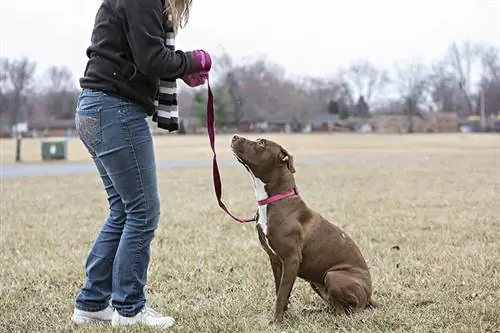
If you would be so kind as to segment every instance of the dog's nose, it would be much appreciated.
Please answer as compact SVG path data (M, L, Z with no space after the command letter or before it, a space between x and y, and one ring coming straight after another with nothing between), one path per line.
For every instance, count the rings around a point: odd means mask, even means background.
M234 135L232 139L233 142L239 139L240 137L238 135Z

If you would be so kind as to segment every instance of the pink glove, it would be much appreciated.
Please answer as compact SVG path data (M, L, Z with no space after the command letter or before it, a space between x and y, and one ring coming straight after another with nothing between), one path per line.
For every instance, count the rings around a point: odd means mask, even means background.
M202 72L209 72L211 68L212 62L210 55L205 51L201 50L196 50L191 52L200 69L199 71Z
M208 77L208 73L201 73L199 74L193 74L182 77L182 79L188 86L193 87L197 87L203 85L207 81Z

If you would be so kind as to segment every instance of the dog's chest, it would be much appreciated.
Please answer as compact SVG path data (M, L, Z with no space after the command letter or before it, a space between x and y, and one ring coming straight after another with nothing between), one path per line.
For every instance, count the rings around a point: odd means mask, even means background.
M268 222L267 209L267 205L263 205L265 206L259 206L258 212L257 227L260 231L262 234L260 237L261 243L264 248L268 253L269 255L273 254L274 256L278 256L276 252L272 247L269 241L268 234Z
M251 174L251 177L253 182L255 194L257 200L262 200L267 199L268 195L265 189L265 185L260 179L256 177ZM267 236L268 219L267 212L267 205L258 206L258 218L257 223L261 228L263 233Z
M263 205L265 206L259 206L258 209L258 218L257 223L260 227L265 236L267 237L268 220L267 211L267 205Z
M259 205L258 210L258 218L256 222L259 228L262 232L264 237L262 239L264 243L263 246L267 247L272 253L276 254L276 253L269 243L268 234L268 216L267 205ZM251 176L254 186L255 195L257 200L263 200L269 197L265 189L265 185L260 179L256 177L251 174Z

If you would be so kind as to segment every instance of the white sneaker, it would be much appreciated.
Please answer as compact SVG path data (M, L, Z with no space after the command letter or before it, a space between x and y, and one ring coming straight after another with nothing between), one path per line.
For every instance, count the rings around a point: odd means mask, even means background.
M115 310L112 319L112 326L126 326L135 324L139 324L156 327L163 328L167 328L173 326L175 322L174 318L166 316L164 316L159 313L148 307L144 307L140 312L133 317L125 317L121 315Z
M94 312L85 311L75 308L71 319L74 323L79 324L83 324L97 322L108 322L112 320L113 315L114 311L110 304L108 307L100 311Z

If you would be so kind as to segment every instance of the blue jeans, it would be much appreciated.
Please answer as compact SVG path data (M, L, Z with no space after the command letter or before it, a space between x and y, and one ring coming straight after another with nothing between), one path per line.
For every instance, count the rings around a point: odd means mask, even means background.
M110 299L114 308L123 316L134 317L145 305L144 287L147 281L147 271L150 259L150 245L159 222L160 206L153 142L144 110L139 106L101 92L85 89L79 96L75 120L80 138L92 157L103 183L109 205L109 213L90 251L85 265L86 279L76 298L76 308L86 311L100 311L107 307Z

